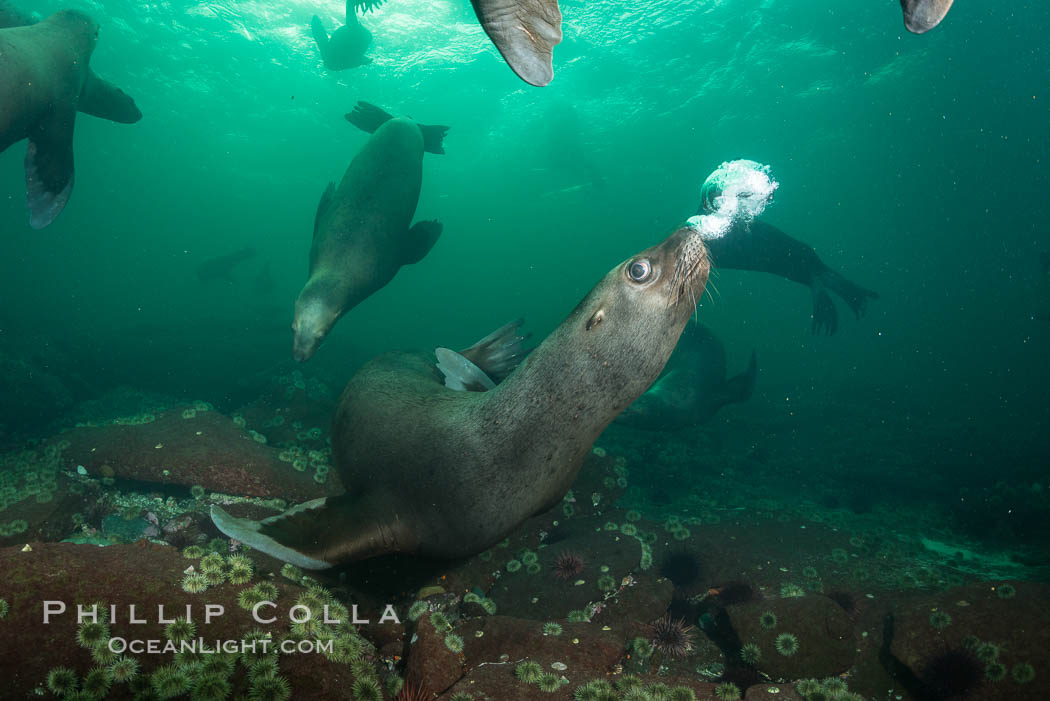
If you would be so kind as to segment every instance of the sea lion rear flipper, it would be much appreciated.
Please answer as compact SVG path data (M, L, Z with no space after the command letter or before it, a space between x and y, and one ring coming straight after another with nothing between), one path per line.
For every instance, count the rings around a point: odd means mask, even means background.
M325 533L314 525L317 515L325 511L327 497L303 503L279 515L259 522L232 517L215 504L211 508L211 516L214 524L224 534L278 559L306 569L325 569L333 565L319 557L317 535Z
M375 105L364 101L358 101L355 105L351 113L347 113L345 117L351 124L368 133L373 133L384 123L393 118L393 116Z
M907 30L917 34L922 34L937 26L944 18L952 6L954 0L900 0L904 16L904 20Z
M443 230L443 225L435 220L424 220L415 223L408 232L408 241L406 245L404 265L417 263L425 257L436 243Z
M546 86L553 78L553 68L552 57L553 47L562 40L561 23L562 19L557 0L471 0L482 27L513 71L526 82L535 86Z
M445 378L444 386L456 391L466 391L481 392L491 390L496 386L493 380L480 368L462 355L446 348L435 348L436 366Z
M25 168L27 192L27 205L30 211L30 225L37 230L48 226L62 210L68 201L74 182L73 133L76 112L71 107L67 110L53 111L50 117L44 119L30 135L24 164Z
M449 129L449 126L417 124L424 139L424 151L436 154L445 154L443 143L443 139Z
M319 229L319 225L322 217L330 205L335 192L335 183L330 181L322 195L315 214L314 233L315 237Z
M470 347L459 352L459 354L481 369L489 377L497 381L514 370L527 353L523 344L531 337L531 333L522 335L518 333L524 319L519 318L501 327L480 340Z
M751 398L756 383L757 373L757 363L756 354L753 350L747 369L739 374L725 381L720 392L721 397L724 398L723 404L743 402Z

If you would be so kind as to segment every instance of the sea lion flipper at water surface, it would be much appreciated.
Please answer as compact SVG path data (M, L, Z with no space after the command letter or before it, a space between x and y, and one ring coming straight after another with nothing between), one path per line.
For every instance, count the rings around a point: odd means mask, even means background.
M373 133L386 122L395 117L377 106L365 101L358 101L351 112L346 114L345 118L352 124L363 131ZM445 154L443 140L450 127L441 125L427 125L416 122L422 134L424 142L424 151L441 155Z
M546 86L553 78L553 47L562 41L562 18L557 0L471 0L478 19L482 27L512 70L525 82L538 87Z
M922 34L934 28L942 21L953 5L954 0L901 0L905 26L911 33Z
M224 533L269 554L310 568L337 565L386 554L404 553L436 558L460 558L480 552L500 541L529 518L561 502L597 438L620 411L642 394L660 373L694 312L709 272L706 249L694 230L683 226L660 243L621 262L606 274L554 331L493 388L483 392L453 391L446 386L431 353L388 353L372 359L356 372L343 391L333 422L332 457L347 494L313 502L262 522L233 519L215 506L212 519ZM512 349L518 333L516 325L485 346Z

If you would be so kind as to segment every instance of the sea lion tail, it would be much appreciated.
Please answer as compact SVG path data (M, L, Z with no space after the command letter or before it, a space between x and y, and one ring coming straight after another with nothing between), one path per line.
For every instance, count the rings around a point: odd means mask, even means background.
M917 34L922 34L936 27L944 18L952 6L954 0L900 0L904 16L904 21L907 29L911 32Z
M477 342L470 347L458 353L479 368L489 377L498 381L514 370L528 352L524 347L525 342L531 337L531 333L521 335L519 331L525 320L519 318L502 326Z

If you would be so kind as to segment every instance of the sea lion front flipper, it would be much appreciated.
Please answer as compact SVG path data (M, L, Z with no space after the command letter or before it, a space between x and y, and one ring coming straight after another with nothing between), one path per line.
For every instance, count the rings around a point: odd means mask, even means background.
M386 0L348 0L348 6L353 5L354 8L363 12L369 12L381 6Z
M335 191L335 183L330 181L322 195L315 215L314 234L315 238L320 228L319 226L321 219L331 204Z
M351 112L346 114L345 119L358 128L368 133L373 133L383 124L393 118L393 115L372 104L365 101L358 101Z
M435 220L424 220L415 223L408 231L408 243L406 243L404 264L412 264L417 263L425 257L436 243L443 230L443 225Z
M142 118L142 114L133 99L117 86L97 76L93 71L89 70L86 76L78 104L78 110L87 114L119 123L130 124L135 123Z
M68 109L55 110L30 133L25 160L25 169L27 192L27 205L30 211L30 225L35 229L41 229L49 225L63 209L69 199L74 179L73 132L75 120L75 111L70 105Z
M498 381L513 371L528 352L524 347L524 342L531 338L531 333L522 335L518 332L524 320L520 318L501 327L480 340L470 347L459 352L459 354L481 369L487 376Z
M825 335L830 336L836 333L838 324L837 309L828 291L820 281L814 278L811 288L813 300L812 325L812 334L817 335Z
M314 15L311 20L311 28L313 37L317 45L323 61L327 64L327 51L329 43L329 37L319 17L320 16Z
M513 71L528 84L541 87L550 83L553 78L553 47L562 41L561 23L562 19L557 0L471 0L477 16L482 27Z
M954 0L901 0L902 7L906 28L913 33L922 34L936 27L944 18L952 6Z
M456 391L484 392L495 388L495 382L480 368L462 355L450 349L440 347L434 350L437 361L436 366L445 378L444 386Z

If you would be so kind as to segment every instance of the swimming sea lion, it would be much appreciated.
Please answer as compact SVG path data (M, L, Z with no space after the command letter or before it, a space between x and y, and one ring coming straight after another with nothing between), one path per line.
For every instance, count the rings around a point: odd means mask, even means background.
M747 370L731 378L726 378L727 365L725 347L707 326L691 323L683 333L662 375L652 386L615 419L617 424L648 430L672 430L707 422L720 408L730 403L746 401L752 394L757 373L756 357L753 352Z
M0 124L0 152L22 139L29 139L25 161L27 196L31 227L41 229L51 223L64 207L72 190L74 174L73 151L73 132L78 103L87 75L89 61L97 40L98 26L88 15L74 11L61 11L34 25L0 29Z
M340 316L389 283L401 266L422 260L440 236L443 227L437 221L421 221L411 226L421 188L423 152L444 153L442 141L448 127L421 125L407 118L395 118L369 103L359 102L347 119L360 128L373 134L348 167L338 188L331 182L323 194L316 213L308 281L295 302L293 356L300 362L310 359Z
M529 517L555 505L570 487L595 440L614 418L649 387L662 370L690 318L708 277L709 265L705 247L697 235L687 227L613 268L567 317L507 378L489 391L455 391L445 386L432 355L397 353L383 354L363 366L345 387L335 416L332 435L333 456L348 494L300 504L281 515L259 522L233 518L218 507L212 507L212 519L222 532L257 549L302 567L317 569L390 553L410 553L443 558L465 557L492 546Z
M913 33L922 34L937 26L944 18L953 5L954 0L900 0L906 28Z
M725 235L707 242L714 267L765 272L780 276L809 287L813 296L813 333L831 335L837 331L837 310L827 290L833 291L849 305L858 319L866 313L868 299L878 299L878 293L859 286L826 265L812 247L791 237L781 230L760 220L753 220L748 227L739 226Z
M142 115L134 100L118 87L96 75L89 66L77 107L78 111L115 122L131 124L140 120ZM36 20L31 16L19 10L5 0L0 0L0 29L35 24Z
M358 20L353 0L347 0L346 5L345 24L337 30L329 37L319 17L314 15L311 23L312 33L326 67L329 71L340 71L371 63L372 59L363 54L371 43L372 35Z
M257 251L250 246L231 253L207 259L196 266L196 272L198 279L202 284L220 280L227 283L234 283L233 270L242 263L255 257Z
M562 41L561 23L562 19L557 0L470 0L478 20L484 30L515 74L529 84L542 87L550 83L553 78L553 47ZM358 9L369 11L383 4L384 0L350 0Z

